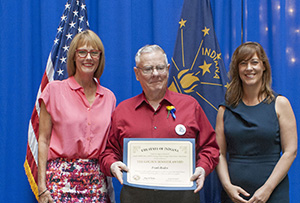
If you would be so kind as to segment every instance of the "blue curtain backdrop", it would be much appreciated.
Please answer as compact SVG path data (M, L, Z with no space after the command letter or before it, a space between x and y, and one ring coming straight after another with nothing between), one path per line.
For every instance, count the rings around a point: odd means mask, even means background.
M46 65L47 60L66 1L62 0L53 0L49 1L39 0L14 0L10 1L0 0L0 17L1 21L0 38L0 98L0 155L0 202L36 202L29 185L23 167L26 152L28 123L33 109L36 96ZM215 29L223 56L226 68L228 69L230 58L235 48L243 41L257 41L263 45L268 55L272 66L273 82L273 87L275 91L289 98L296 116L298 127L300 126L300 104L299 95L300 89L298 79L300 72L300 0L211 0ZM101 0L86 0L90 28L96 32L102 38L106 51L106 66L101 80L101 84L111 89L116 95L118 103L141 92L139 84L135 79L133 70L135 53L142 45L155 43L164 47L170 62L173 52L183 0L117 0L113 1ZM290 179L290 194L292 203L300 202L300 194L298 190L300 183L299 171L300 165L300 159L297 157L289 173ZM117 200L121 186L116 183Z

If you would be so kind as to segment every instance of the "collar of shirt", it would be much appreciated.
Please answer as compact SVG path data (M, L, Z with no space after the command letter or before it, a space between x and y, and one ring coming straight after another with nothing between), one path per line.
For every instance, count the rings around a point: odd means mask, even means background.
M77 82L74 77L75 76L70 76L72 77L69 77L68 83L71 89L74 90L81 90L79 89L83 90L83 89ZM104 94L104 92L97 79L95 77L94 80L95 80L97 84L97 88L96 93L97 94L101 96L105 95Z
M143 103L147 104L147 105L151 106L147 100L144 91L142 94L138 95L135 106L135 109L139 108ZM160 103L160 105L157 110L159 110L161 108L161 104L164 102L167 102L169 106L170 105L173 105L172 100L170 94L170 90L167 89L164 97Z

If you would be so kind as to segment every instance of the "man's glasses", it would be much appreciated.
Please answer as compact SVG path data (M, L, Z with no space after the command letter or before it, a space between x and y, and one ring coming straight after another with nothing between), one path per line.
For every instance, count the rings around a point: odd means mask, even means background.
M83 49L77 49L76 51L78 55L80 58L84 58L87 57L88 53L89 53L92 58L99 58L101 54L101 51L99 50L90 50L90 51Z
M161 74L165 73L167 69L167 65L157 65L156 67L150 66L146 66L142 68L138 67L137 68L141 70L143 74L148 75L152 74L154 71L155 68L156 70L159 74Z

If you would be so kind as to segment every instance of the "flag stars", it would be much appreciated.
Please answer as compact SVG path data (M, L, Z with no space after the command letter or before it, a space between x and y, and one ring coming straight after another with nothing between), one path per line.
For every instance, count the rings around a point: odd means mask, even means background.
M66 3L65 8L66 9L70 9L71 5L70 7L70 4Z
M217 53L216 59L221 60L221 53L219 53L218 55Z
M83 28L78 27L78 33L81 33L83 30Z
M60 59L61 63L62 65L62 63L66 63L66 59L68 58L62 56Z
M78 11L76 10L74 11L73 12L74 17L78 16Z
M55 38L54 43L54 44L58 44L59 40L60 39Z
M210 29L206 27L201 31L204 32L204 36L209 35L209 31Z
M185 24L187 20L180 19L182 20L179 21L180 27L181 29L184 25L185 28Z
M75 28L76 23L75 22L71 22L70 24L69 22L70 28Z
M67 17L68 16L62 15L61 20L62 21L66 21Z
M226 85L223 86L226 87L228 90L229 84L227 81Z
M72 35L73 34L69 33L66 35L67 39L72 39Z
M59 77L59 75L63 75L64 70L63 69L59 69L57 72Z
M57 30L59 34L60 31L61 33L63 29L64 28L60 26Z
M66 46L62 47L64 51L65 52L69 50L69 46L65 45Z
M84 20L84 16L81 16L79 19L80 23L81 22Z
M205 60L204 59L204 64L198 67L201 68L203 70L202 75L203 76L206 72L210 73L210 69L209 69L212 64L213 63L207 64Z
M84 10L86 9L86 4L85 6L82 2L81 9Z

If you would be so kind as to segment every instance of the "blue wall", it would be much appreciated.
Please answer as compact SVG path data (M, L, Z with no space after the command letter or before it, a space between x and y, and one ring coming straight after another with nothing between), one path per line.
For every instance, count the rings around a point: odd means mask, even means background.
M0 17L2 24L0 31L0 70L0 120L0 155L0 202L35 202L23 168L26 152L28 124L33 109L36 96L62 13L66 2L62 0L53 0L49 1L39 0L14 0L8 1L0 0ZM111 89L116 95L118 103L141 92L139 84L135 79L133 69L135 52L143 45L156 43L164 48L170 61L173 52L183 0L117 0L113 1L101 0L86 0L90 28L96 32L102 39L106 50L106 66L101 80L101 84ZM242 42L241 31L243 31L243 41L258 41L265 47L271 63L273 78L273 88L278 92L289 98L295 112L296 119L300 119L299 85L298 78L300 74L300 38L300 2L295 0L245 0L241 1L235 0L211 0L216 32L227 69L233 51ZM300 184L299 170L300 166L299 158L296 159L290 171L291 203L300 202L300 193L296 190ZM118 193L120 187L117 183L116 188Z

